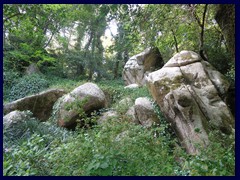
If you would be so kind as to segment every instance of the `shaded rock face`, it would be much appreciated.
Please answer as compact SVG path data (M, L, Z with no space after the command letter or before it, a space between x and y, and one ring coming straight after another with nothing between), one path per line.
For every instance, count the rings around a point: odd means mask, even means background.
M139 124L140 124L145 127L150 127L155 123L159 123L159 120L157 116L154 111L151 101L146 97L140 97L135 100L134 106L130 107L126 113L127 116L130 117L132 123Z
M134 111L135 109L135 118L139 121L142 126L147 127L151 127L154 123L159 123L159 120L157 116L154 111L153 106L151 102L148 98L144 97L140 97L135 100Z
M73 91L59 99L59 101L55 103L59 103L59 109L56 113L56 116L58 125L63 127L70 128L76 126L76 121L77 119L81 119L81 115L79 113L79 108L83 108L82 109L87 115L95 110L98 110L104 107L105 107L105 96L103 92L96 84L90 83L86 83L74 89ZM66 108L69 107L72 106L72 108Z
M108 122L109 119L113 118L117 119L118 115L116 111L111 110L103 113L102 114L97 121L98 124L102 124L106 122Z
M49 89L51 90L44 91L40 93L22 98L12 102L5 104L4 105L4 114L6 114L12 111L17 110L22 111L29 110L34 114L32 115L42 121L45 121L51 116L52 108L55 102L66 93L64 90L60 89Z
M160 68L164 65L161 55L158 49L156 48L149 48L147 49L141 53L134 56L129 59L125 65L123 71L123 78L125 82L126 85L135 84L141 85L145 85L146 84L145 77L148 73Z
M225 133L231 133L232 129L234 126L234 119L229 109L222 99L222 98L229 88L229 84L224 77L224 76L217 71L206 61L202 61L200 57L197 53L190 51L181 51L181 52L172 57L164 66L163 68L157 71L150 73L147 78L148 87L153 97L157 102L166 118L168 119L182 144L190 154L194 154L198 152L198 150L195 145L198 144L205 146L209 145L208 133L213 129L217 129Z

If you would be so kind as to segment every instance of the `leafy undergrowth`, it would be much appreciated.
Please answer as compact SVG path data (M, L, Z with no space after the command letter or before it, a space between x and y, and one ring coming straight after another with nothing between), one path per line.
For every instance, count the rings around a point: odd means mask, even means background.
M194 156L187 155L183 149L179 146L177 140L170 131L169 126L156 105L155 108L156 112L162 123L151 128L145 128L139 125L129 123L128 117L122 114L117 118L113 118L101 125L95 125L88 129L77 128L74 132L58 127L51 122L47 122L41 123L35 119L28 119L27 123L19 125L16 130L10 132L4 128L4 149L3 156L4 160L3 165L5 176L18 175L30 175L53 176L57 175L70 176L81 176L85 175L94 176L140 176L144 175L149 176L165 176L218 175L235 175L235 150L234 148L235 136L228 136L216 137L217 133L213 132L211 136L213 142L208 149L204 149L201 154ZM128 97L134 101L137 97L149 96L148 92L146 87L134 90L130 89L125 89L121 80L114 81L102 81L97 83L104 92L108 92L111 99L110 109L123 98ZM67 85L68 89L73 89L84 82L72 81ZM60 79L51 84L56 87L63 87L67 84ZM16 132L18 137L13 136ZM222 142L215 139L222 139ZM223 143L228 141L228 145Z

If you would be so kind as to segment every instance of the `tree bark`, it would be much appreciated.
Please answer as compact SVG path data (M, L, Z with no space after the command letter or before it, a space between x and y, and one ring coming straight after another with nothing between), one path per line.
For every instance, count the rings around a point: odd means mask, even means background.
M171 30L172 34L173 34L175 47L177 54L179 52L177 39L175 34L173 30Z
M114 70L114 79L117 79L118 77L118 75L119 63L122 59L121 54L121 52L118 52L116 58L116 60Z
M218 7L215 17L216 20L223 34L225 41L226 39L227 48L231 55L231 58L234 63L235 59L235 5L233 4L219 4Z
M190 3L189 8L190 6L190 11L192 11L193 16L197 22L199 26L201 29L200 35L199 38L200 42L199 49L199 53L203 60L208 61L208 60L204 53L204 35L205 21L206 15L208 4L205 4L204 9L204 11L202 17L202 22L201 20L197 14L196 11L196 5L191 5Z
M204 40L204 32L205 24L205 20L207 9L208 4L207 3L204 7L203 17L202 18L202 22L200 28L201 26L200 40L200 51L203 50Z

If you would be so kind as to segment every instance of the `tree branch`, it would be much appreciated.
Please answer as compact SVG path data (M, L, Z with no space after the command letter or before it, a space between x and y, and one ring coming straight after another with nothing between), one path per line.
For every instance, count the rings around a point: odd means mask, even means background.
M4 18L3 22L4 20L4 23L10 19L16 16L21 15L23 15L19 12L17 13L5 18Z

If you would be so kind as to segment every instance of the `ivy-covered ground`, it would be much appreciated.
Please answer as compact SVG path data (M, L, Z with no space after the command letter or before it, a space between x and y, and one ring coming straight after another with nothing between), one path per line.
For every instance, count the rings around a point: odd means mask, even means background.
M40 122L36 119L32 118L12 129L4 128L3 133L4 140L3 145L3 173L5 176L22 175L29 175L52 176L58 175L69 176L97 175L102 176L140 176L144 175L149 176L176 176L180 175L188 176L203 175L201 176L216 175L235 175L235 137L222 135L218 138L215 131L211 133L210 138L215 142L210 145L208 149L204 149L201 154L194 156L187 155L178 142L165 119L162 115L158 107L154 104L156 112L159 118L161 123L151 128L145 128L141 126L130 123L128 118L125 114L127 107L120 107L116 104L123 98L128 97L134 100L138 97L142 97L146 96L151 98L146 87L135 89L125 89L122 80L109 80L107 81L94 82L109 96L109 107L101 110L102 112L110 109L114 109L119 113L119 117L110 119L106 122L100 125L96 124L90 127L78 128L74 131L70 131L56 126L52 116L47 122ZM42 76L42 77L32 77L31 81L36 82L31 85L30 91L24 95L34 93L38 86L46 80L49 88L58 87L70 91L87 81L78 81L53 77ZM18 95L13 93L14 89L7 89L6 87L4 97L5 102L9 101L9 98L16 99L23 95ZM18 90L21 91L22 86L27 85L24 79L19 81ZM90 119L93 123L96 120L99 113L95 113ZM42 81L36 80L38 78L42 78Z

